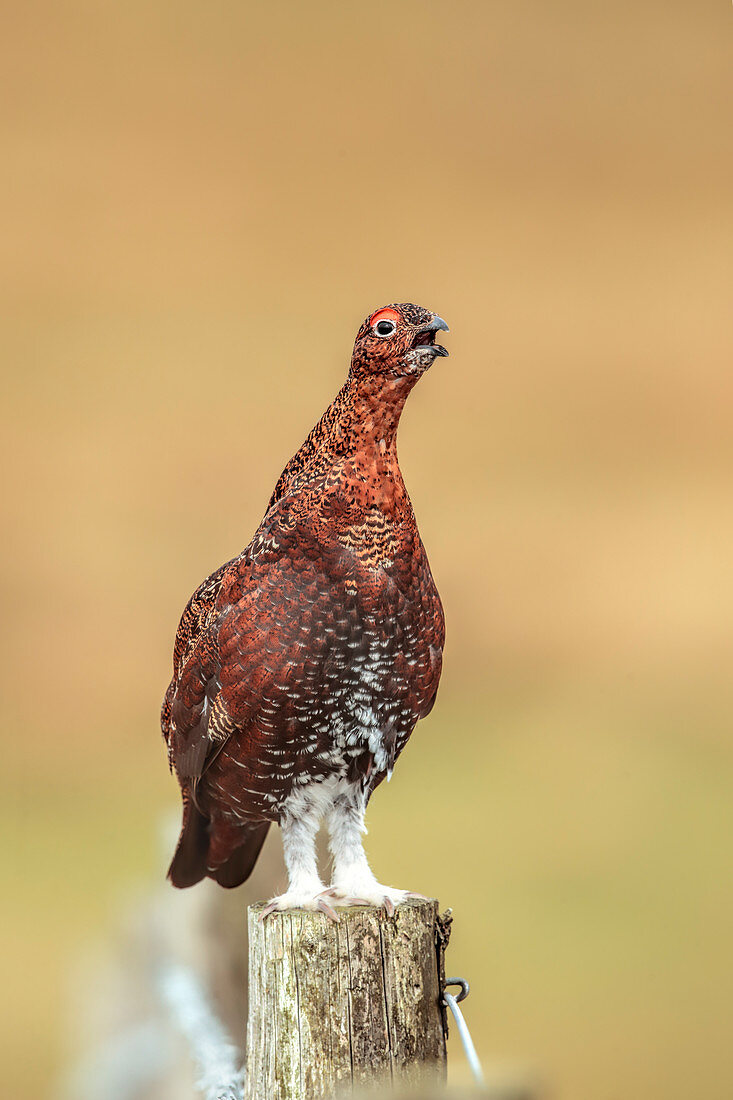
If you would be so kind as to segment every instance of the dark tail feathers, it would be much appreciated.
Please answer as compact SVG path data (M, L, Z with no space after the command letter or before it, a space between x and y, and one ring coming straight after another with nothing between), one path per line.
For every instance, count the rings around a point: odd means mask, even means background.
M215 858L213 867L209 869L210 856L216 856L216 849L222 846L215 842L224 838L212 837L209 822L191 800L187 800L184 805L182 829L168 873L169 878L175 887L184 888L192 886L208 875L224 887L233 888L243 883L251 875L271 823L267 822L244 829L238 829L227 846L231 851L221 862Z

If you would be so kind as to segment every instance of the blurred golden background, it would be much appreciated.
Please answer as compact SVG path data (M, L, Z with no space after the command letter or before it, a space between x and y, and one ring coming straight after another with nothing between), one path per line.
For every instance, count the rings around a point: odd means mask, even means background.
M90 941L113 940L117 910L165 872L156 834L162 813L179 803L157 728L177 618L196 583L249 542L279 471L340 386L362 316L390 300L414 300L448 319L450 360L438 362L410 399L401 427L400 458L446 610L449 642L439 703L370 809L369 855L381 879L435 894L456 913L449 968L473 982L466 1013L483 1061L530 1065L562 1100L628 1096L729 1098L733 1087L730 686L733 653L731 292L733 148L730 4L428 2L213 4L32 2L5 11L0 76L4 383L3 702L5 1023L0 1034L4 1094L22 1100L47 1095L65 1060L66 993L76 956ZM453 1041L450 1057L460 1080L463 1056Z

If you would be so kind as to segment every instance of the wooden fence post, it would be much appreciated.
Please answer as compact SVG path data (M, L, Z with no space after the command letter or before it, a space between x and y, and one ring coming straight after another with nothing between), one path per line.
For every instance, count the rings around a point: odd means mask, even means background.
M445 1016L441 1004L444 973L443 958L450 920L441 920L435 900L413 900L398 907L393 917L373 907L342 908L338 925L320 913L297 910L275 913L260 922L261 904L249 907L249 1001L246 1100L316 1100L367 1086L386 1078L403 1085L433 1085L446 1079Z

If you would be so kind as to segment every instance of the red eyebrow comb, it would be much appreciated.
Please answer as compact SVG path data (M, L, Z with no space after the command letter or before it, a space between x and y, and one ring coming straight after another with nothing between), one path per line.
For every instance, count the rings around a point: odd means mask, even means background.
M374 314L372 316L369 323L372 327L381 320L390 320L396 323L400 320L400 315L396 310L389 308L384 308L379 310Z

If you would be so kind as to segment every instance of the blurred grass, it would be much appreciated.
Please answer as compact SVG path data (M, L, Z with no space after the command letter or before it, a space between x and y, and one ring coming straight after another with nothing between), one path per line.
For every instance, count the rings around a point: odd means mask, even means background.
M156 728L177 616L197 581L249 541L279 471L341 383L355 329L367 311L389 300L414 299L449 319L451 356L413 394L401 426L400 457L448 615L448 648L440 702L371 809L369 852L382 877L435 893L456 912L450 968L472 980L469 1019L483 1058L531 1064L560 1097L639 1095L729 1097L733 1076L727 1031L732 968L730 665L733 652L731 465L731 96L729 14L711 5L530 5L374 3L367 10L335 5L52 5L41 0L8 13L0 70L2 144L11 170L0 177L4 261L0 268L6 394L1 435L6 531L2 552L5 787L0 807L8 853L2 926L11 1014L0 1036L5 1092L21 1100L44 1094L63 1060L64 985L79 947L113 932L115 910L139 884L161 874L155 836L161 810L177 802Z

